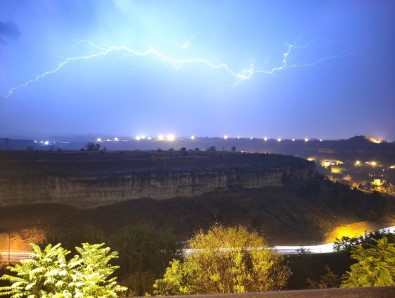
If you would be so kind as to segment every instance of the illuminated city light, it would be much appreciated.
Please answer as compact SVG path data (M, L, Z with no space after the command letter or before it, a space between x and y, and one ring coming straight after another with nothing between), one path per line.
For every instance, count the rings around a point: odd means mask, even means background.
M101 138L97 138L96 141L98 142L102 142L102 139Z
M114 137L114 141L119 142L119 138L118 137Z
M292 141L295 142L295 139L293 137Z
M331 173L334 174L341 174L343 170L342 168L338 167L331 167Z
M305 138L304 141L307 142L310 140L307 138Z
M327 167L331 166L331 161L325 160L321 162L321 166L325 168L327 168Z
M157 139L161 141L162 140L164 140L164 136L162 135L158 135Z
M318 140L321 142L324 140L322 139Z
M174 141L176 139L175 135L171 134L170 133L167 137L167 140L170 141Z
M361 162L358 160L357 160L354 165L355 166L361 166Z
M141 139L141 137L140 136L136 136L135 139L136 141L140 141Z
M269 139L266 137L264 137L264 141L267 141Z
M195 140L195 136L192 135L191 138L191 140Z
M373 143L379 144L383 142L381 139L370 137L365 137L365 139Z
M226 134L223 138L225 139L223 140L227 140L228 138L228 136Z
M45 141L44 144L45 145L49 145L49 141Z
M372 183L373 185L378 187L383 185L385 182L386 181L381 179L375 178Z
M277 141L280 142L283 140L280 138L278 138Z
M359 222L355 222L350 224L342 225L340 226L335 228L332 232L327 235L326 242L332 242L342 238L343 237L347 236L348 237L359 237L364 235L375 230L375 228L370 222L364 221L366 222L363 221Z

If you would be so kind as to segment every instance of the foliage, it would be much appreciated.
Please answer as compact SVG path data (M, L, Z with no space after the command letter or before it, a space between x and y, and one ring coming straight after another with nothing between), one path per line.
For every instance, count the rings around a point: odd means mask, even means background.
M285 256L287 263L291 270L292 274L287 282L286 288L289 290L294 290L320 287L317 285L321 285L322 288L325 282L329 285L328 278L330 278L327 267L338 277L337 283L331 282L331 287L340 286L340 277L349 269L350 265L354 263L350 258L349 255L341 252L336 252L334 253L323 253L319 254L307 253L302 253Z
M395 243L390 243L386 236L378 240L373 239L374 245L370 244L365 248L361 245L358 245L353 248L351 254L351 258L357 260L357 263L351 265L350 269L343 277L342 287L357 287L380 286L395 286Z
M156 294L165 295L221 293L246 292L274 290L279 290L284 286L291 273L288 267L282 264L282 257L269 249L265 239L255 232L250 232L242 226L226 228L215 224L206 234L202 231L197 232L189 242L189 246L193 253L186 255L184 261L174 260L170 263L163 278L156 281L154 286Z
M100 144L98 143L88 142L85 147L86 147L86 150L89 151L96 151L100 149Z
M207 148L207 151L210 152L216 152L217 150L215 146L211 146Z
M383 231L375 231L377 232L370 233L360 237L350 237L344 236L340 239L336 239L334 243L334 247L333 247L335 251L344 251L350 253L355 246L360 245L365 248L366 247L373 245L375 245L376 241L385 237L387 238L388 242L395 243L395 234Z
M320 276L320 280L318 281L313 280L309 278L307 280L308 287L312 289L336 288L340 287L340 280L339 276L332 271L328 265L326 265L325 268L325 274Z
M111 277L117 267L109 264L111 260L117 258L117 251L110 252L110 247L103 247L105 244L93 244L83 243L81 247L76 247L78 254L73 257L70 261L66 261L66 256L71 252L58 245L53 246L49 244L42 250L38 245L32 244L33 251L31 259L21 260L20 264L7 267L14 275L4 274L0 279L9 281L11 285L0 288L0 295L11 295L11 298L24 297L31 297L29 298L41 297L117 297L117 293L125 292L126 288L118 285L115 277Z
M119 253L118 265L122 265L118 271L118 275L122 283L128 286L131 295L139 296L153 293L153 284L156 279L162 277L168 264L173 258L177 258L181 247L177 241L174 234L170 230L163 228L157 229L149 225L136 225L138 226L122 228L111 240L112 245Z
M62 243L62 247L71 251L76 254L75 247L85 242L90 243L105 243L105 236L103 231L90 224L81 225L79 224L77 225L69 225L68 231L63 231L55 229L47 233L46 238L39 246L45 246L51 243Z

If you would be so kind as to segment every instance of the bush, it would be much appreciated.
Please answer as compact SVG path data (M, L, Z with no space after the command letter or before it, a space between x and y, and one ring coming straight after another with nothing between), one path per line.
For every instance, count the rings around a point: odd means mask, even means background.
M75 247L79 254L74 256L71 260L67 261L66 258L70 251L66 250L59 244L53 246L49 244L42 251L38 245L32 244L33 251L31 259L21 260L20 264L7 267L15 275L4 274L0 279L11 282L11 286L0 287L0 295L10 295L11 298L26 297L118 297L117 293L126 292L126 288L117 284L116 277L110 277L118 267L108 264L111 260L117 258L117 252L110 252L110 247L103 247L105 244L93 244L83 243L81 247Z
M129 288L129 295L140 296L153 293L153 284L155 280L163 275L167 266L172 259L177 258L181 248L174 235L170 230L163 228L157 229L149 225L138 225L138 226L122 228L111 240L112 245L119 253L118 264L122 267L117 271L121 282Z
M226 293L264 291L282 289L290 275L290 269L282 264L282 257L269 249L265 239L255 232L250 232L243 227L226 228L217 224L206 233L200 230L189 242L189 247L193 250L193 254L186 254L184 261L173 260L167 269L163 278L156 281L154 285L155 294L164 295Z

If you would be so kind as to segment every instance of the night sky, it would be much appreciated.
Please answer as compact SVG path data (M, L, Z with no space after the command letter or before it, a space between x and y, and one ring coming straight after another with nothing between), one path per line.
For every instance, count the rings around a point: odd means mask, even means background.
M332 0L312 1L225 1L215 0L180 1L34 0L0 0L0 137L27 137L32 138L57 135L75 135L88 134L124 136L173 134L177 136L228 136L290 138L347 138L356 135L368 135L395 141L395 1L386 0L358 1Z

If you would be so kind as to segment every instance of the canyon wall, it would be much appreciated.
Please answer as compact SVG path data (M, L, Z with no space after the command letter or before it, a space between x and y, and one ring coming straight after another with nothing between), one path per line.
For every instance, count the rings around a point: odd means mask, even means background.
M41 156L30 157L4 158L0 163L3 168L0 172L0 206L6 206L39 203L58 203L81 208L91 208L127 200L143 198L164 199L179 197L188 197L199 196L212 191L239 188L281 187L284 175L291 175L306 178L314 173L314 166L306 161L298 159L297 163L292 159L293 163L284 162L281 157L277 163L276 158L260 156L250 159L241 158L237 155L227 155L223 158L212 157L200 154L200 162L196 162L196 155L188 158L180 163L181 156L173 156L163 155L167 158L156 158L154 163L146 161L137 166L136 159L140 162L145 158L136 158L130 163L131 157L127 156L120 159L103 159L98 155L90 158L72 157L57 159L45 159ZM163 159L166 159L166 168L163 167Z

